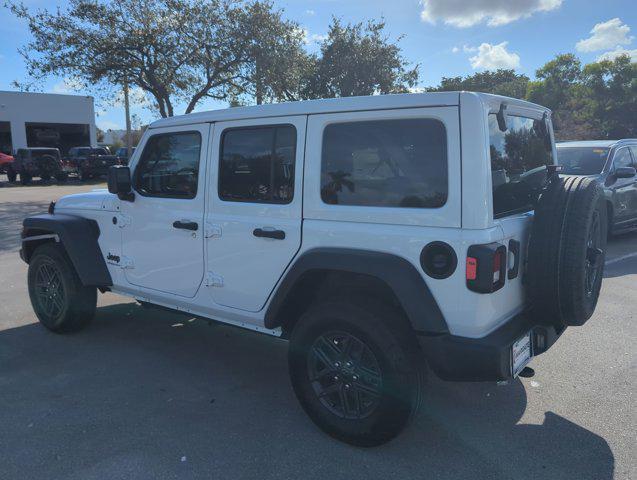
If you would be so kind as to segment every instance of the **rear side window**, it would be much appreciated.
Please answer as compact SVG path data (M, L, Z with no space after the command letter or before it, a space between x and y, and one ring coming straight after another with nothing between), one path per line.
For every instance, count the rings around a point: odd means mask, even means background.
M219 198L226 201L284 204L292 202L294 191L294 168L296 145L296 128L290 125L229 129L222 133L219 181Z
M489 128L494 213L494 217L501 217L513 213L531 210L539 177L545 171L545 167L554 163L552 152L552 145L549 132L543 119L538 120L519 116L508 116L506 124L507 130L503 132L499 129L496 114L490 114L488 118Z
M154 135L150 137L145 146L135 173L135 181L136 189L141 195L148 196L190 199L196 197L198 173L201 145L201 135L197 132L176 132L172 133Z
M435 208L444 205L448 196L447 151L446 131L442 122L434 119L398 119L331 124L323 132L321 175L321 198L326 204L384 207L424 208Z

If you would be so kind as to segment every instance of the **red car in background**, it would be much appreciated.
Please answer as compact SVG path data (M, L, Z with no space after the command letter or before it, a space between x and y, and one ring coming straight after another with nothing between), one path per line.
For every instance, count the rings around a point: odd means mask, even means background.
M14 157L10 155L0 152L0 173L6 173L8 178L9 182L14 182L16 179L16 173L14 169Z

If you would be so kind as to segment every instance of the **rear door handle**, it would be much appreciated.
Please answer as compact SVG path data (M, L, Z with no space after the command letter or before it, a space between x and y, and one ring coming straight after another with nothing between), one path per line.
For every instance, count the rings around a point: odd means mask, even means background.
M257 228L253 230L253 236L261 238L270 238L280 240L285 240L285 232L282 230L266 230L261 228Z
M173 227L177 229L183 229L187 230L196 231L198 230L198 225L196 222L188 221L176 221L174 222L173 223Z

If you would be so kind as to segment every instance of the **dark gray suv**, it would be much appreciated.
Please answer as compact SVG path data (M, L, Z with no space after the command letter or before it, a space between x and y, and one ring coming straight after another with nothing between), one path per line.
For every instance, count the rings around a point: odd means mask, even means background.
M637 139L626 139L622 140L606 140L563 142L556 145L558 153L558 163L563 166L563 173L571 175L581 175L595 177L604 187L608 210L608 223L609 233L617 233L637 227Z

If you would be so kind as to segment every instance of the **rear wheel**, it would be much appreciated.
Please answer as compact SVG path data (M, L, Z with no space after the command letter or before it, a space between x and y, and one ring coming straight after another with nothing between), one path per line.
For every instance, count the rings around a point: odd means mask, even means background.
M42 245L36 249L29 264L28 275L28 284L30 300L38 319L47 329L59 333L71 332L79 330L86 326L92 319L95 313L97 297L96 288L83 286L66 253L59 245L51 243Z
M401 314L393 309L370 300L356 302L349 299L325 301L314 305L300 319L292 334L289 351L289 367L293 388L303 408L318 427L335 438L358 446L375 446L389 441L402 431L418 407L424 361L419 354L418 347Z
M32 179L31 175L24 173L20 173L20 181L22 185L28 185L30 182L31 184Z

